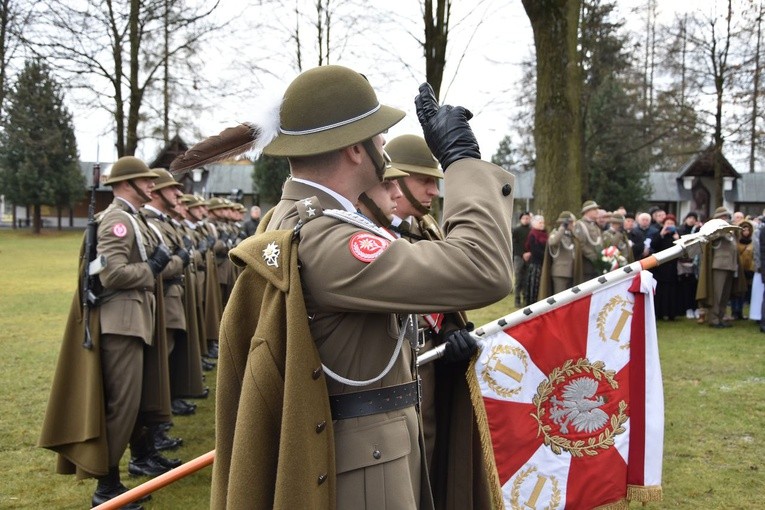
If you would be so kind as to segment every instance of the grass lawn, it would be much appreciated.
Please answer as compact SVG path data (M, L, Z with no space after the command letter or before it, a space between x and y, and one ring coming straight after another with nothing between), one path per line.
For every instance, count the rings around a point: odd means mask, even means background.
M732 329L721 331L698 325L683 318L658 324L664 383L666 415L663 485L664 502L647 505L651 508L684 509L765 509L765 413L765 337L752 322L738 321ZM3 369L0 374L4 397L0 403L0 471L4 476L0 489L0 508L38 509L85 508L94 488L94 480L76 481L73 477L54 475L54 454L36 446L66 316L75 286L77 258L81 233L45 232L40 236L2 230L0 236L0 334L3 348ZM197 415L176 418L171 434L185 438L184 446L172 454L187 461L214 448L214 373L206 374L212 397L198 401ZM209 507L210 467L155 493L154 500L144 506L150 509L201 509ZM469 315L478 326L509 312L513 300L508 299ZM121 470L128 487L144 479L127 479L125 458Z

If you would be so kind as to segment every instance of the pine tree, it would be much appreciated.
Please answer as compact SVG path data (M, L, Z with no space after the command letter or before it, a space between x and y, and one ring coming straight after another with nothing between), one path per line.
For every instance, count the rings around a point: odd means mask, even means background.
M262 155L255 163L253 176L253 180L257 188L260 201L261 204L274 204L279 201L283 185L290 172L289 164L286 158Z
M39 234L41 227L41 206L46 205L62 207L73 205L84 193L84 181L79 169L76 142L71 114L65 107L60 85L56 82L48 67L41 60L29 60L25 65L8 95L8 111L0 137L0 190L12 203L32 206L34 213L34 232Z

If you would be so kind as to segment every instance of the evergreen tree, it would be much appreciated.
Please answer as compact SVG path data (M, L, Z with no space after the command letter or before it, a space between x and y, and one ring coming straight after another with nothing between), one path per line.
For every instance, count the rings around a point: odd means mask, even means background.
M507 170L513 170L515 165L514 150L512 147L511 137L507 134L499 143L496 153L492 156L491 161L494 164L502 167Z
M273 157L262 155L255 163L253 176L253 180L257 188L260 200L270 204L275 204L280 198L283 185L290 173L290 168L287 159L283 157Z
M622 205L633 211L644 204L650 193L647 175L649 164L647 158L645 120L641 107L642 82L625 47L629 41L623 30L624 21L614 19L615 4L614 0L586 0L583 5L580 33L583 84L582 101L584 176L583 199L592 199L608 210Z
M8 95L8 111L0 137L0 190L14 203L32 206L34 213L34 232L39 234L41 227L41 206L46 205L62 207L73 205L84 193L84 180L79 169L76 142L71 115L64 104L60 86L51 74L49 68L40 60L28 60Z

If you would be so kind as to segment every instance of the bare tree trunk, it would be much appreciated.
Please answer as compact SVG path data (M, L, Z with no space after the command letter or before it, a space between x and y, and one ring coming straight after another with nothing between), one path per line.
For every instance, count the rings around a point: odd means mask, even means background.
M33 206L33 234L40 234L42 226L41 207L38 203Z
M758 16L756 22L756 39L754 68L752 98L752 103L750 137L749 172L754 172L755 168L757 137L758 104L759 98L759 87L761 70L760 63L761 31L762 25L763 7L760 3Z
M712 200L711 208L716 208L722 205L724 201L723 188L722 161L722 149L724 142L722 131L722 114L724 102L724 95L727 77L730 72L727 63L731 39L732 0L727 1L726 30L722 47L719 52L717 46L718 42L715 32L715 24L712 25L711 63L713 68L716 99L714 118L715 119L713 136L714 152L713 167L716 193Z
M164 72L163 81L163 141L167 144L170 139L169 115L170 103L169 80L169 0L164 0L164 34L163 74Z
M435 14L434 12L434 0L424 0L423 13L425 38L424 43L424 52L426 63L426 80L432 87L437 98L440 98L440 90L442 85L446 59L446 51L449 33L450 10L451 0L435 0Z
M6 54L7 50L7 41L9 36L10 14L9 10L10 6L10 0L2 0L0 3L0 9L2 9L0 13L0 113L2 113L4 104L6 87L7 65L8 58Z
M14 230L18 228L17 205L14 202L12 205L12 227Z
M139 84L139 53L141 37L139 25L139 13L141 2L140 0L130 0L129 28L129 90L130 98L128 108L127 129L126 134L125 155L134 155L137 148L138 141L137 130L139 119L139 109L141 104L142 94L142 90Z
M118 71L123 68L122 41L122 35L116 23L115 13L113 7L113 0L107 0L106 3L109 14L110 28L112 40L112 54L114 62L115 74L110 77L114 90L114 96L115 106L113 115L115 122L117 156L121 157L127 154L125 150L125 102L123 94L122 81L121 73Z
M523 4L532 26L536 50L537 88L535 115L536 176L534 189L535 209L549 216L555 215L564 210L577 210L582 200L582 186L581 117L580 106L582 85L578 54L578 27L581 4L580 0L523 0Z

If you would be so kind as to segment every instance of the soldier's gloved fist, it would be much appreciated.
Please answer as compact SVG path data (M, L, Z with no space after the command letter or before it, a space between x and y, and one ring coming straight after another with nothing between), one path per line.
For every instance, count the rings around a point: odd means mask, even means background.
M190 251L193 247L193 245L192 241L189 237L184 235L182 238L183 243L185 249Z
M156 276L165 268L170 261L172 255L166 245L160 244L154 251L147 261L151 269L152 273Z
M197 248L200 253L205 254L208 248L208 244L206 240L204 239L199 242L199 243Z
M215 237L211 235L207 235L209 236L206 236L208 246L213 246L215 243Z
M423 134L428 146L445 171L451 163L464 158L481 159L479 146L468 122L472 117L472 112L460 106L456 107L449 105L440 106L429 83L423 83L419 89L419 93L415 99L416 110L417 116L423 129Z
M447 335L445 343L444 359L448 362L453 362L471 359L473 354L477 351L478 345L476 341L469 333L469 329L465 328L454 331Z
M176 250L175 255L179 256L182 259L184 268L188 266L190 262L190 256L189 251L186 250L186 249L180 248Z

